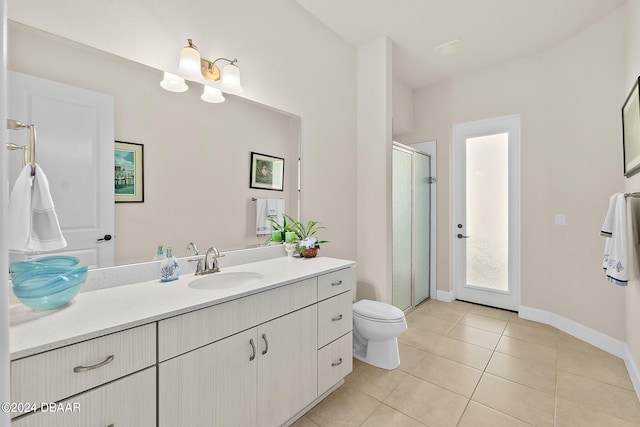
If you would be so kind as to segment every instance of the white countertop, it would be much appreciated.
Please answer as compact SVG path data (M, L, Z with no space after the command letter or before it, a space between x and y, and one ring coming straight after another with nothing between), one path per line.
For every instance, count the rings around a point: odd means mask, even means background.
M185 275L172 282L151 281L81 293L76 296L68 305L55 310L36 311L22 304L11 305L9 310L10 322L10 351L12 360L156 321L217 304L354 265L353 261L322 257L306 259L282 257L274 259L223 268L220 272L254 272L262 274L263 278L253 283L230 288L201 290L188 287L189 282L206 276Z

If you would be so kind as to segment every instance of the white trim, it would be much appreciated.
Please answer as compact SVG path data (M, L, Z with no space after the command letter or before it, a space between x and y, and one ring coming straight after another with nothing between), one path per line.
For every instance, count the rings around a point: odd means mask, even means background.
M628 345L624 342L609 336L603 333L552 312L535 308L524 306L520 306L519 311L519 317L525 319L551 325L564 332L603 350L624 360L626 366L637 395L640 400L640 372L632 356Z
M430 297L435 298L438 292L436 283L437 277L437 182L433 182L431 188L431 198L430 203L431 207L430 218L431 216L430 227ZM412 144L408 145L430 156L430 173L433 178L437 178L437 142L436 140Z
M449 291L437 290L436 299L439 301L447 302L451 302L455 300L453 291Z

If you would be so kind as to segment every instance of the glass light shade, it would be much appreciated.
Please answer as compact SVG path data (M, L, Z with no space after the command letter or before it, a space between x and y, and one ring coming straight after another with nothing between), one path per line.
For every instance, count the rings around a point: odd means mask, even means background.
M221 90L226 93L237 95L243 93L243 89L240 83L240 77L239 68L233 64L229 64L224 67L222 71L221 84Z
M182 49L180 54L179 69L180 74L186 77L201 77L201 73L200 69L201 65L200 59L200 55L197 49L191 46L187 46Z
M188 87L184 79L172 73L164 72L164 77L160 84L162 88L168 91L175 92L184 92L188 90Z
M205 84L203 94L201 95L201 99L206 102L213 103L221 103L225 101L224 97L219 89L206 85Z

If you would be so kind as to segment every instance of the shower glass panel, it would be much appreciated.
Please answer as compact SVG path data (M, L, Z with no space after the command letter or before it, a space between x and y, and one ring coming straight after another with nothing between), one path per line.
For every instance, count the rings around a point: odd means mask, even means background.
M430 192L431 184L430 157L417 152L414 155L415 176L414 229L414 260L415 264L414 273L414 290L413 305L415 306L430 296Z
M508 291L508 248L509 204L508 133L502 133L466 139L466 185L467 229L470 236L466 243L467 285Z
M412 156L410 152L394 148L392 152L392 190L393 244L392 293L393 305L403 310L409 308L412 304L412 179Z

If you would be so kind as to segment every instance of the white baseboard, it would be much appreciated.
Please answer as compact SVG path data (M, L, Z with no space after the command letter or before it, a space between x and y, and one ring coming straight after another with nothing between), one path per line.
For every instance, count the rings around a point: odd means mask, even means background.
M438 301L448 302L452 302L454 300L453 293L452 291L447 291L437 290L436 297Z
M520 306L519 311L519 317L525 319L547 324L553 326L562 331L618 357L624 361L638 397L640 400L640 372L632 356L629 348L626 343L574 321L548 311L530 307Z

